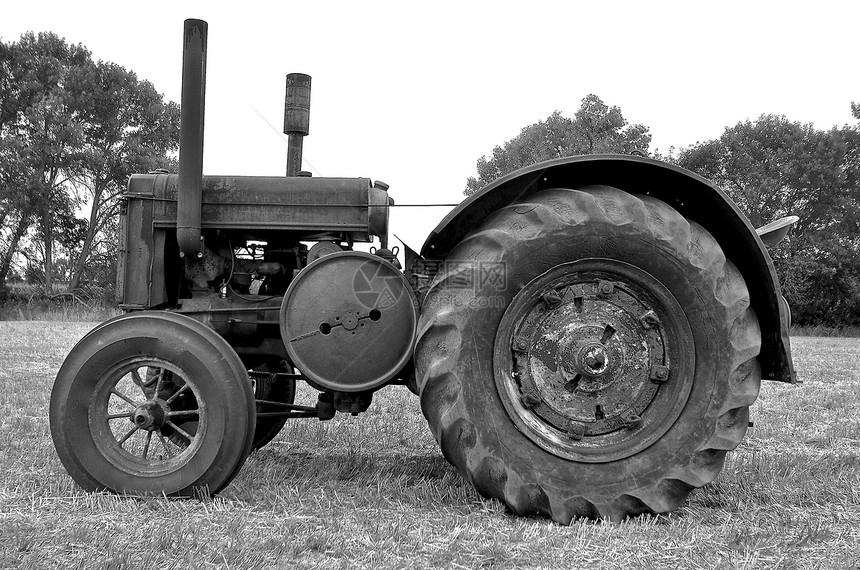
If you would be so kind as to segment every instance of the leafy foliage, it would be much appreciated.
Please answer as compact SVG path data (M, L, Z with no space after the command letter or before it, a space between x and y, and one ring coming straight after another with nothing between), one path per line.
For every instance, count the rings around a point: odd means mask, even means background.
M545 120L523 128L518 136L494 148L490 157L480 157L477 162L478 177L468 177L464 193L468 196L498 178L518 169L544 160L581 154L647 152L652 138L646 126L639 124L629 124L617 106L609 107L596 95L590 94L583 99L579 109L571 119L556 111Z
M16 42L0 45L0 169L0 285L4 284L15 252L26 252L29 276L40 279L48 292L55 277L68 282L71 294L77 290L90 268L89 261L116 253L105 249L116 243L102 235L117 214L117 199L131 173L172 165L178 144L179 106L165 102L149 82L139 80L134 73L110 62L93 61L90 52L81 45L71 45L53 33L25 34ZM53 267L55 259L64 259L62 272ZM77 215L86 208L89 217L82 219Z
M787 241L771 252L796 324L802 325L855 326L860 324L860 129L856 126L819 130L808 124L793 122L782 116L764 115L753 121L747 121L726 129L721 138L695 145L681 151L678 160L680 165L716 182L735 200L756 227L786 215L796 215L800 218ZM851 105L854 116L860 114L859 106Z

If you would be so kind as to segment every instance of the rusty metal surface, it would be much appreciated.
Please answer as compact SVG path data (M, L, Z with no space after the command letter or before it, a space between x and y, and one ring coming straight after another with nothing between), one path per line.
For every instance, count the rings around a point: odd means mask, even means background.
M288 135L288 151L286 176L297 176L301 170L302 160L303 137L309 134L309 117L311 86L311 76L297 72L286 75L285 105L284 116L284 133Z
M671 426L682 411L691 388L694 361L692 333L682 309L670 292L652 276L629 264L610 260L591 259L559 265L530 282L515 298L505 313L496 338L494 362L497 388L510 417L529 438L548 451L565 458L588 462L608 462L631 456L656 442Z
M201 252L201 201L206 71L206 56L208 32L208 24L201 20L187 19L184 24L183 65L182 78L179 177L180 194L176 221L178 241L181 253L195 257Z
M443 259L452 248L491 214L506 205L548 188L577 188L589 185L609 185L634 194L648 193L672 206L686 218L700 224L717 240L727 257L737 266L749 287L751 302L760 323L762 335L761 365L763 378L793 383L797 381L791 358L788 316L780 303L781 293L777 276L771 258L748 220L722 190L702 177L679 167L651 159L618 155L587 155L551 160L522 169L501 178L467 199L445 217L428 237L421 251L423 257L429 259Z
M372 236L388 235L388 194L383 189L371 186L371 180L366 178L329 178L226 176L204 176L202 184L202 210L201 225L204 231L210 229L250 231L257 230L288 230L314 234L332 232L356 242L372 241ZM156 174L140 174L131 177L126 195L130 207L137 201L147 201L152 203L153 223L158 227L175 227L177 217L178 176L174 175Z
M411 358L414 345L418 314L415 300L406 278L393 265L377 256L362 252L343 251L328 254L308 265L293 281L284 298L280 314L282 338L291 361L310 382L322 388L338 392L357 392L373 390L392 380Z

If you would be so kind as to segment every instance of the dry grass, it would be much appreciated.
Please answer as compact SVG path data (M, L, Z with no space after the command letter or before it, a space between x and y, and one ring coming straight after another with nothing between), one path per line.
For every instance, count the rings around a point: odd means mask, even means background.
M585 522L562 528L546 520L511 517L498 502L482 500L444 461L426 427L416 399L404 389L388 388L378 394L369 412L358 417L340 416L329 423L303 419L290 424L272 444L251 456L237 479L217 499L204 501L146 500L82 493L67 476L52 449L47 422L48 395L54 375L69 348L95 323L0 322L0 472L7 474L0 484L0 568L351 568L860 568L860 338L794 338L795 363L805 384L797 387L766 383L752 414L755 424L738 450L730 456L719 482L694 493L686 505L671 516L639 518L619 525Z

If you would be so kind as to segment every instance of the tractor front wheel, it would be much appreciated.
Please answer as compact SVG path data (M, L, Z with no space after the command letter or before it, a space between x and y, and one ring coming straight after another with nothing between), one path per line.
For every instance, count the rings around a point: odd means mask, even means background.
M254 397L244 365L227 342L203 324L182 315L163 312L140 312L121 316L98 327L75 346L60 369L51 395L50 418L52 436L61 461L74 480L86 490L104 490L141 495L189 496L218 493L237 474L251 448L255 421Z

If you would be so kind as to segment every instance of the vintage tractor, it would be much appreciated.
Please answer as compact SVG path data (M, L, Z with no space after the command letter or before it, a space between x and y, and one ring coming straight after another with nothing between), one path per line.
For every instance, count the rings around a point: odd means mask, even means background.
M729 198L713 184L676 166L633 155L578 156L537 164L501 178L457 206L431 233L419 254L405 248L405 271L388 243L389 187L369 179L312 177L300 171L303 136L308 133L310 76L288 75L284 129L290 138L286 177L202 176L206 22L185 22L179 173L134 174L129 182L121 217L117 291L123 315L101 324L80 340L61 367L51 396L50 424L57 453L74 480L85 489L144 495L194 496L221 491L239 471L250 451L269 442L288 420L363 413L377 390L396 384L419 394L422 410L445 457L485 496L500 499L516 514L543 514L565 525L575 517L620 519L641 513L672 511L693 490L712 481L746 432L761 380L795 381L789 346L789 317L765 243ZM297 380L319 391L316 406L294 404ZM786 231L790 219L760 232L770 242ZM354 244L376 239L379 249L354 251Z

